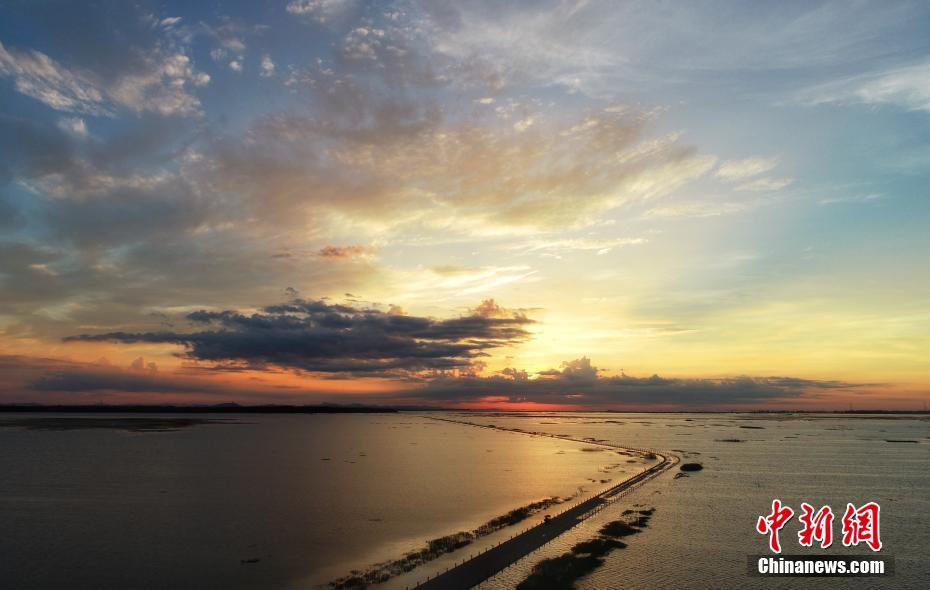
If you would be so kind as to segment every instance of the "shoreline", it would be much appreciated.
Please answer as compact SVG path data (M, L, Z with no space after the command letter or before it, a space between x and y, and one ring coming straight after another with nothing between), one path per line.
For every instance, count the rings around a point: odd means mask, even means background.
M421 414L413 416L426 421L446 422L458 426L480 427L508 434L525 434L549 438L555 441L580 445L580 451L608 451L631 457L639 456L637 462L642 462L638 472L628 471L620 476L625 478L617 483L605 485L609 480L587 479L594 487L586 491L587 484L582 484L574 494L560 498L550 497L544 506L537 506L538 502L512 509L475 528L449 533L426 541L424 545L382 561L374 562L318 585L317 588L409 588L416 587L420 580L433 578L462 563L471 557L480 556L518 537L537 526L533 522L544 522L544 518L556 519L568 512L572 514L583 513L585 518L594 514L591 507L606 498L612 501L620 498L619 492L626 487L636 487L644 475L665 467L665 455L657 455L650 450L612 444L605 441L586 440L487 426L472 422ZM506 523L500 522L519 512L524 512L519 518Z
M577 525L678 464L681 459L675 453L623 446L602 440L580 439L552 434L525 431L444 418L428 417L432 419L484 428L533 436L540 436L638 453L645 458L662 458L658 463L633 476L610 487L546 520L528 528L507 540L455 565L441 573L417 584L413 587L422 590L467 590L474 587L523 558Z

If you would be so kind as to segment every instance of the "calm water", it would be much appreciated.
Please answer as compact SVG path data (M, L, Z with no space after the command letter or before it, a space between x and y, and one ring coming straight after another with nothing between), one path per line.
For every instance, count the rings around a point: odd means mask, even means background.
M569 496L603 478L619 478L634 468L625 464L605 474L605 467L620 462L612 453L583 451L586 445L453 424L411 415L229 415L245 424L201 425L175 432L133 433L116 430L33 431L0 427L0 588L312 588L357 568L399 556L433 538L461 530L469 530L504 512L551 495ZM258 563L241 564L239 560L256 558Z
M0 588L314 588L353 569L400 555L432 538L478 526L493 517L542 497L601 489L600 479L618 479L643 467L611 452L592 452L589 445L442 422L414 415L245 416L234 417L244 424L197 426L176 432L139 434L115 430L36 431L0 428L0 556ZM930 579L930 422L918 420L866 420L845 418L789 420L733 415L607 414L509 415L447 414L454 418L526 430L599 438L645 447L683 450L684 458L704 463L704 471L679 480L666 475L482 585L486 588L513 588L540 559L559 554L635 503L658 508L649 528L609 557L605 567L579 582L580 589L715 588L926 588ZM755 517L767 511L773 496L798 509L801 501L842 511L847 501L859 504L875 498L882 505L883 554L895 556L897 576L879 580L777 580L746 577L746 554L765 552L765 539L754 532ZM463 557L453 554L375 589L401 588ZM782 534L785 553L800 553L793 538L795 519ZM514 532L504 531L466 549L465 553ZM885 439L910 439L919 443L888 443ZM260 558L260 562L242 565L239 560ZM837 541L830 552L843 553ZM718 442L731 437L745 442Z
M595 437L656 448L687 450L686 460L702 462L706 469L687 478L673 479L670 473L645 487L620 504L515 565L482 586L491 589L511 588L524 578L536 561L566 552L574 543L595 535L598 527L635 503L658 508L646 532L629 539L629 548L611 553L605 567L578 583L580 590L680 588L929 588L930 580L930 422L921 420L857 419L846 418L785 420L733 415L705 415L581 414L555 417L469 417L473 420L529 430ZM882 554L895 557L896 573L893 578L853 579L753 578L746 576L746 555L766 553L766 538L753 531L757 516L768 513L773 496L799 511L802 500L818 507L827 503L838 513L834 527L835 542L829 553L871 553L867 547L844 549L837 535L846 501L859 505L873 499L881 504ZM804 554L796 542L797 515L782 531L783 554ZM888 443L885 439L915 440L919 443ZM734 438L746 441L739 443L717 441Z

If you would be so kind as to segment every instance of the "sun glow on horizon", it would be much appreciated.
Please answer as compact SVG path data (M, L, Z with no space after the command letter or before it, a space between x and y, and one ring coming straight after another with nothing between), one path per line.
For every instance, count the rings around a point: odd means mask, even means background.
M922 77L930 61L924 41L930 7L899 5L891 19L882 6L779 5L762 13L748 6L688 8L598 3L451 5L440 11L406 3L303 3L301 9L234 2L208 9L170 2L156 10L136 5L60 6L52 23L39 5L7 6L12 18L0 19L0 132L0 186L0 402L202 401L367 403L486 408L921 408L930 393L930 275L926 272L930 119ZM75 33L70 22L107 22Z

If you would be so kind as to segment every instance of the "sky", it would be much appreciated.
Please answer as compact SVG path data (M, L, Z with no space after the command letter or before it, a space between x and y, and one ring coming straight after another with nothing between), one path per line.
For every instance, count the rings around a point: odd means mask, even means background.
M926 2L595 2L276 0L214 2L64 2L3 0L0 11L0 403L354 403L500 409L712 410L717 409L921 409L930 397L930 7Z

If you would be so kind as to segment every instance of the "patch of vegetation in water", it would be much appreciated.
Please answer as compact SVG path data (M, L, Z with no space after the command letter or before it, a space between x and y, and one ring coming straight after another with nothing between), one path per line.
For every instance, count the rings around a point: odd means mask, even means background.
M418 550L409 552L400 558L376 564L363 571L353 571L348 575L329 582L328 587L336 590L362 590L373 584L382 583L396 576L410 571L423 564L468 545L480 538L503 528L517 524L531 516L554 505L562 503L566 500L558 497L551 497L514 509L507 513L492 519L471 531L461 531L431 540Z
M638 533L647 526L654 508L643 510L627 510L622 514L627 519L609 522L600 529L597 536L574 545L571 550L557 557L544 560L535 565L530 575L517 586L517 590L571 590L575 588L575 582L603 565L606 556L613 551L628 546L620 539Z
M687 472L694 472L702 470L703 468L702 464L698 463L684 463L679 467L680 471Z

